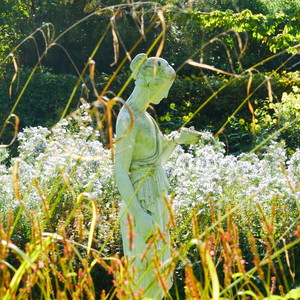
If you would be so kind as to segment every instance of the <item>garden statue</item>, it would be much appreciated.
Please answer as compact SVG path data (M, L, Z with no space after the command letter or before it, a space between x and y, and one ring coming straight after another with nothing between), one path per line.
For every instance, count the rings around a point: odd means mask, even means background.
M197 143L199 139L199 133L190 129L184 128L179 131L174 132L168 137L164 137L155 121L146 110L149 104L157 104L168 95L169 90L177 74L165 59L154 57L148 58L146 54L139 54L133 60L130 65L135 81L135 88L118 115L116 129L116 146L115 165L116 181L122 200L120 218L124 255L131 263L135 281L133 289L136 293L140 290L144 291L143 296L154 300L162 299L172 285L172 275L169 267L171 259L170 237L168 230L170 207L167 195L168 189L168 181L163 169L163 165L178 144L188 144Z

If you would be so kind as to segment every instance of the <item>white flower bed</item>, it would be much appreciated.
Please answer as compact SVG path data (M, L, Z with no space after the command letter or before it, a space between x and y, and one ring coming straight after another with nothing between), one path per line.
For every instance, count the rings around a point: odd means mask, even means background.
M262 154L243 154L237 157L225 154L223 145L214 139L210 133L203 133L200 143L186 150L178 146L165 167L171 186L170 193L172 198L174 210L178 217L186 215L193 209L199 215L209 216L212 204L214 209L223 211L228 204L233 207L242 203L240 211L245 211L244 221L257 211L257 202L262 207L266 215L270 215L274 201L284 210L296 215L298 210L300 173L300 148L288 160L284 148L280 143L272 143ZM99 139L99 134L94 132L86 107L81 107L82 115L75 120L62 120L52 131L42 127L26 128L19 136L19 157L12 159L11 167L7 167L2 163L0 167L0 213L6 216L9 210L15 210L19 205L14 192L13 178L12 174L15 161L19 161L18 177L22 201L27 209L39 211L41 207L41 196L38 190L42 191L43 197L50 199L58 192L66 177L76 195L85 192L90 194L94 198L100 199L107 203L111 201L120 201L114 179L114 170L110 150L105 149ZM4 161L7 156L6 149L1 149L0 160Z

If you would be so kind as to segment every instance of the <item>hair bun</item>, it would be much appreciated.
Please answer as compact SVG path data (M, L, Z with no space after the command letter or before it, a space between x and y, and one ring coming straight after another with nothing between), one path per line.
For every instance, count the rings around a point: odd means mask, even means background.
M147 59L148 58L147 54L143 53L141 53L137 55L136 56L132 61L130 65L130 68L133 73L133 78L136 79L136 76L138 72L143 64Z

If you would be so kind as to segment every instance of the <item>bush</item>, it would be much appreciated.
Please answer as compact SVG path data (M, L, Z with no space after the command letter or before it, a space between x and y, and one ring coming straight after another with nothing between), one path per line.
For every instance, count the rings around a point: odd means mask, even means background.
M288 93L284 92L280 101L274 101L273 98L261 101L262 105L255 110L251 123L243 119L231 118L231 127L236 133L230 135L230 138L241 138L242 136L247 137L252 136L248 145L248 150L250 145L254 147L272 135L276 135L276 139L285 143L289 153L292 153L299 147L300 143L299 137L300 131L299 122L300 124L300 106L299 87L293 87L293 92ZM234 146L241 151L246 150L244 149L241 142Z
M222 76L209 76L206 81L202 76L196 76L192 75L191 77L186 76L177 78L170 92L168 99L162 102L157 110L158 118L162 128L168 133L171 129L177 128L183 125L192 126L199 130L208 130L216 134L228 120L230 118L231 122L222 131L221 140L226 142L227 152L237 154L251 150L258 141L250 126L254 117L246 100L242 107L237 112L236 110L247 97L247 86L251 77L246 76L240 79L233 81L230 85L228 79ZM280 103L283 93L288 93L293 91L293 85L298 87L300 72L294 72L288 73L284 72L281 74L276 73L260 74L253 74L251 81L251 92L255 90L268 76L270 84L268 88L267 80L249 99L252 109L257 112L264 108L265 102L271 93L274 102ZM206 104L204 104L207 99L226 84L229 84ZM283 135L287 143L296 146L297 142L293 144L293 137L288 135ZM198 108L204 106L198 113L194 115ZM243 119L243 124L239 124L239 119ZM232 117L235 110L237 115ZM244 128L247 124L248 129Z
M17 129L19 131L26 127L33 126L45 126L49 128L57 123L61 117L64 108L67 104L78 77L72 75L54 74L47 69L41 68L36 71L25 90L17 105L16 102L31 72L28 68L19 70L17 79L13 84L11 95L8 94L13 76L11 73L6 73L1 80L0 100L0 104L2 108L0 114L0 120L2 127L10 112L16 114L20 122ZM3 144L9 144L12 138L14 129L10 126L7 126L1 138ZM69 112L73 110L78 106L79 98L79 93L76 94L70 106ZM16 155L16 143L11 151L11 155ZM15 109L12 110L15 105Z
M63 109L66 105L78 77L72 75L58 74L53 74L50 70L41 68L36 71L19 102L14 113L18 115L21 123L21 128L32 126L45 126L50 127L58 122L62 113ZM1 111L1 124L7 117L7 113L11 110L24 86L30 74L31 70L29 69L21 69L18 74L18 80L14 82L12 98L9 95L9 87L13 76L10 72L3 78L0 97L0 103L3 108ZM77 105L79 100L77 96L77 102L72 104L73 110Z
M210 76L205 79L202 75L197 76L193 75L190 77L186 76L177 78L170 91L168 99L162 102L158 110L158 114L161 118L163 127L167 128L172 126L175 121L178 124L185 122L189 118L189 114L193 113L214 93L230 82L227 78L222 76ZM208 128L219 129L233 113L247 96L247 87L250 77L246 76L238 80L235 80L221 91L193 118L189 124L201 129ZM292 92L293 86L298 86L300 73L296 72L287 73L285 72L281 74L276 73L258 74L253 74L251 88L251 92L263 82L267 76L269 76L273 97L276 101L280 101L283 92ZM263 105L263 101L268 97L269 92L267 82L258 89L250 99L254 109ZM238 115L248 120L251 119L251 114L246 103ZM163 118L167 115L170 115L170 120Z

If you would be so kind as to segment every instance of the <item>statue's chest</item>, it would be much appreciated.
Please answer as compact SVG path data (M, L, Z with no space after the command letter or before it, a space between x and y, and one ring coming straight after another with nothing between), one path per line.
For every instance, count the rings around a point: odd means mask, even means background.
M145 151L146 149L151 151L151 150L155 151L157 147L157 131L154 122L149 118L151 117L145 116L147 117L139 118L137 119L135 125L137 128L136 143L136 147L141 147L140 151Z

